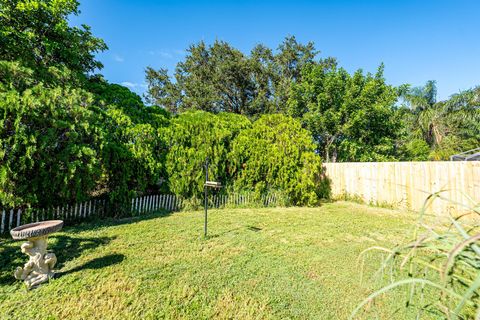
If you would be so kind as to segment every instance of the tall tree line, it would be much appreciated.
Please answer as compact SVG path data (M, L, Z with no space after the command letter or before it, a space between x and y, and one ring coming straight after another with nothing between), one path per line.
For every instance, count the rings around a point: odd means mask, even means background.
M395 87L387 83L383 75L384 65L380 65L375 74L365 73L361 69L351 73L339 66L334 57L321 58L313 43L302 44L290 35L274 50L260 44L254 47L249 54L245 54L223 41L216 41L211 45L201 42L190 46L184 60L179 62L171 78L166 69L155 70L149 66L145 71L148 88L146 99L152 104L159 105L176 114L190 110L201 110L215 113L230 112L245 115L254 120L263 114L282 113L299 119L304 127L310 131L316 143L316 151L326 161L354 161L447 160L450 155L480 146L478 87L454 95L446 101L436 101L436 81L430 81L420 88L407 85Z
M358 70L350 74L331 57L321 58L313 43L303 44L289 36L274 50L260 44L246 54L219 40L210 45L203 42L190 46L184 60L179 62L171 78L167 70L146 68L148 106L141 97L122 86L109 83L98 73L102 66L94 54L107 49L103 40L94 36L88 26L73 27L68 24L68 16L79 13L77 0L0 0L0 206L48 206L100 197L107 198L115 214L123 214L132 196L153 192L174 192L187 198L199 198L202 188L203 162L207 156L212 160L211 175L224 183L227 191L250 190L257 196L273 191L282 193L291 203L312 205L328 195L328 185L322 174L321 161L377 161L447 159L450 154L480 146L480 89L476 88L454 95L448 101L436 101L436 83L428 82L424 87L392 86L385 81L382 64L374 74Z

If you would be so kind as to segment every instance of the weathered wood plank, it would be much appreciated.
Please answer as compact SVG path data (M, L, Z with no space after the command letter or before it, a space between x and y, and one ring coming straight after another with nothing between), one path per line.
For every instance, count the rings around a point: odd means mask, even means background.
M331 181L331 189L333 197L340 197L344 196L357 197L368 203L379 204L388 204L396 207L418 211L422 209L428 196L436 192L441 192L442 197L450 200L437 199L428 203L427 212L432 213L461 212L465 211L459 203L473 205L470 196L476 204L480 202L480 161L440 161L436 162L400 162L344 163L324 163L327 175Z

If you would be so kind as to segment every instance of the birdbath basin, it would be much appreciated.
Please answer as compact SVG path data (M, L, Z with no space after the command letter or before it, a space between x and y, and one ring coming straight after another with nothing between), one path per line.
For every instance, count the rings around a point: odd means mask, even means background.
M29 260L23 267L17 267L14 273L15 278L24 281L28 289L35 287L42 283L46 282L53 277L54 273L53 269L57 261L55 254L47 251L47 239L49 234L60 230L63 226L63 220L51 220L23 225L15 228L10 231L11 235L14 240L28 240L21 245L21 251L29 256Z

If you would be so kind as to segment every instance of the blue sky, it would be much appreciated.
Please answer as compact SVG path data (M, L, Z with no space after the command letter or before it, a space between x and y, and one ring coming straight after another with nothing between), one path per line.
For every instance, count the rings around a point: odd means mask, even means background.
M388 82L394 85L405 83L420 85L431 79L437 80L439 99L444 99L454 93L480 84L480 1L474 0L421 0L307 1L195 1L111 0L80 0L81 15L71 18L72 25L85 24L90 25L94 34L104 39L109 46L109 50L97 56L105 66L102 72L109 81L129 86L141 94L145 87L144 70L146 66L169 68L172 73L177 62L184 57L186 48L191 44L203 40L211 44L215 39L224 40L247 54L255 44L262 43L275 49L285 36L294 34L300 42L314 41L322 57L334 56L344 68L351 72L359 68L373 73L381 62L385 63L385 75Z

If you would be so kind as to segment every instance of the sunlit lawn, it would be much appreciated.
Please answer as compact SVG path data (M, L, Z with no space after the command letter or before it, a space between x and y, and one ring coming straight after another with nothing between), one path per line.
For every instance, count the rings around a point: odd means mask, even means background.
M57 278L35 290L26 291L22 283L14 279L12 273L15 267L22 265L27 259L19 251L20 242L3 241L0 248L0 318L5 319L175 319L181 318L198 319L224 318L254 319L345 319L359 302L369 294L378 283L360 282L360 270L356 259L362 250L375 244L390 245L405 238L411 230L413 216L407 213L338 201L315 208L232 209L210 211L209 238L203 239L203 212L184 212L118 221L98 221L67 228L49 238L50 248L57 254L59 273ZM375 305L379 318L387 318L392 310L399 306L400 301L393 298L385 298ZM371 256L367 262L367 272L371 272L380 265L378 257Z

